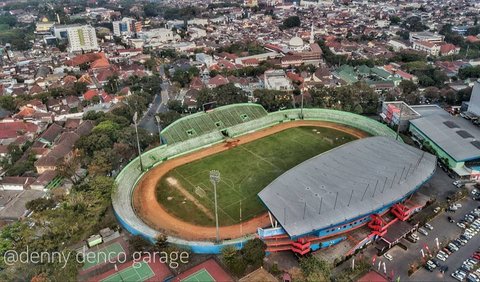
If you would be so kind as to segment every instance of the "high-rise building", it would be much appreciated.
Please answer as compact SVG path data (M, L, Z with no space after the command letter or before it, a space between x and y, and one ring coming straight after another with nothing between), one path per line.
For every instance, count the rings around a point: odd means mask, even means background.
M142 24L134 19L130 18L124 18L120 21L114 21L112 22L113 26L113 32L115 36L128 35L135 33L138 33L142 31Z
M98 50L99 48L98 44L95 30L92 26L88 25L56 25L54 28L54 34L57 39L64 40L68 40L68 52L77 52Z

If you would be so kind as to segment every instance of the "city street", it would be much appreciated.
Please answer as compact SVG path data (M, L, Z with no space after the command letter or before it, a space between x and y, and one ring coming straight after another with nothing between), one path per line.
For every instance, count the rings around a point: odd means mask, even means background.
M168 90L170 85L166 80L162 84L162 90L160 95L155 95L154 99L151 105L139 123L139 127L144 129L154 134L158 134L158 129L157 124L155 118L156 113L164 112L168 110L166 105L169 99L169 95Z

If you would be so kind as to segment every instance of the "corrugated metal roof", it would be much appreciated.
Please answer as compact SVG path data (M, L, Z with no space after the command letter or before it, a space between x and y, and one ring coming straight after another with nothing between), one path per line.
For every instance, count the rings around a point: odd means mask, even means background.
M370 213L400 199L413 191L433 174L436 164L436 157L420 150L387 137L371 137L351 142L310 159L304 162L283 174L271 183L258 194L260 198L290 236L295 237L332 226Z

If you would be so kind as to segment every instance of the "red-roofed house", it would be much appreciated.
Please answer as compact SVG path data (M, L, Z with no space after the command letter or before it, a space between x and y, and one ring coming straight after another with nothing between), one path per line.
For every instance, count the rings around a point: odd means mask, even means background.
M440 55L443 56L454 55L459 53L460 49L460 47L458 47L452 44L448 43L447 44L443 44L440 48Z
M0 123L0 144L7 145L15 141L19 137L23 136L29 139L33 139L38 132L39 131L39 127L33 123L20 121L15 121L11 122L4 122Z
M90 89L86 91L83 95L83 99L87 101L91 101L94 97L98 96L98 90L92 89Z
M228 79L221 75L218 75L212 78L208 81L207 86L209 88L215 88L219 86L224 85L229 83Z

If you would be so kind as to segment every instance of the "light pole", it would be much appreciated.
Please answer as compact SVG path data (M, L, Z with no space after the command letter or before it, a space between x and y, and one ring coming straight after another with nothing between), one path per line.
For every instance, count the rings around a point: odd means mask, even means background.
M137 124L138 114L136 111L133 117L133 120L135 127L137 143L139 159L140 163L140 166L142 173L144 170L141 155L141 151L139 139L138 130Z
M220 172L217 170L211 170L209 176L210 176L210 180L213 185L214 189L214 198L215 210L216 230L216 240L218 243L219 239L219 230L218 217L217 198L216 187L219 182L220 182Z
M157 115L155 115L155 118L157 122L157 127L159 136L160 146L162 143L161 136L160 132L161 132L160 128L161 118Z

